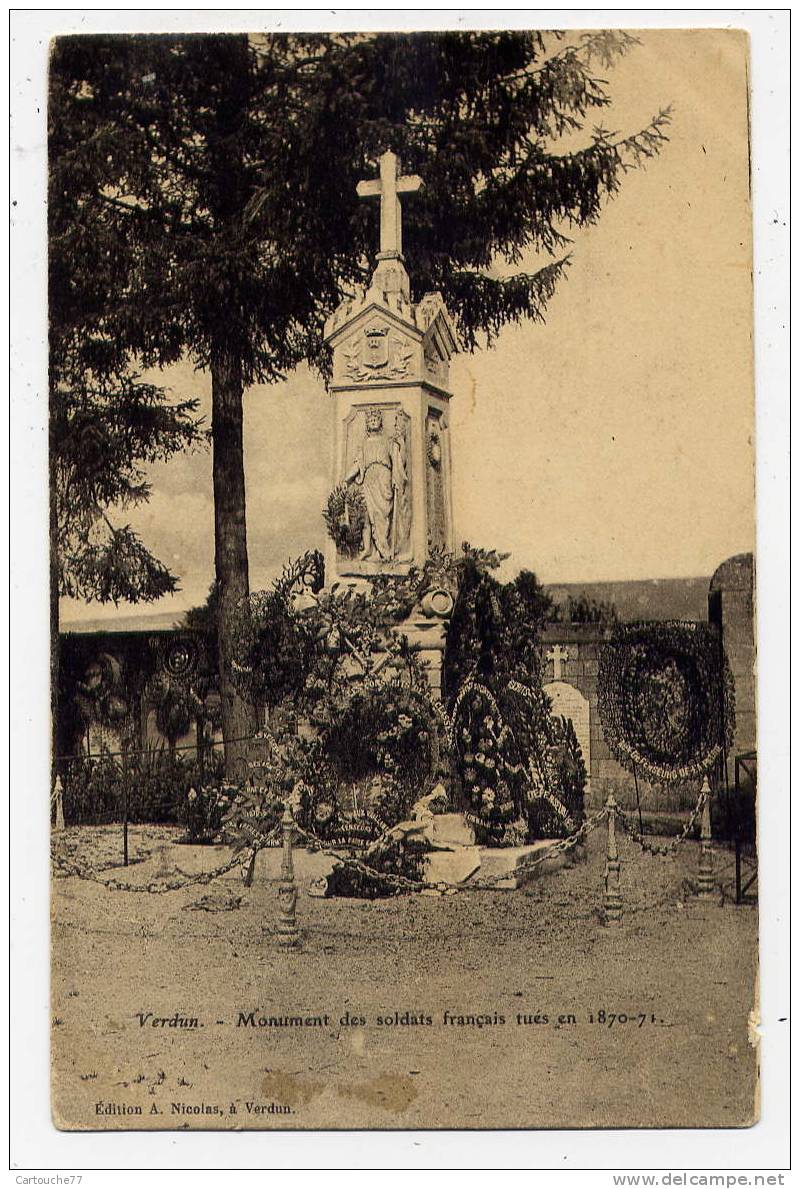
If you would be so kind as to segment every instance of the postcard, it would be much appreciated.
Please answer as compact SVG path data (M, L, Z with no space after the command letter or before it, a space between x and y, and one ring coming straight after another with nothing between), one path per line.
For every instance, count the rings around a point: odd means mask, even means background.
M48 128L52 766L52 1116L59 1130L743 1128L759 1119L752 274L748 38L741 30L663 30L104 34L58 35L50 45Z

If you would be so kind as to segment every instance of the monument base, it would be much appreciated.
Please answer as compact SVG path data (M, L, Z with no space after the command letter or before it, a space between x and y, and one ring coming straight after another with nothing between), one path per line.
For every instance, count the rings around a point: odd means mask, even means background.
M446 641L447 621L442 619L431 619L421 616L412 616L404 622L398 628L419 651L418 655L423 663L433 696L438 700L442 701L442 671Z
M338 572L341 580L347 582L349 578L367 580L387 574L393 576L404 577L408 575L413 567L411 560L398 560L382 562L379 567L373 560L363 560L357 558L338 562Z

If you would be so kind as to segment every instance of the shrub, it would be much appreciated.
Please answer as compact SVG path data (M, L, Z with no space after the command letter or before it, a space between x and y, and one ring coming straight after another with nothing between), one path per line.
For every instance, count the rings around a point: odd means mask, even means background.
M68 825L93 824L122 820L124 797L122 785L122 768L116 757L102 753L98 756L76 758L69 761L62 769L65 820Z
M616 608L613 602L596 599L585 592L581 592L577 597L569 595L565 603L558 604L553 606L548 618L549 622L567 624L587 624L612 625L618 622L618 616Z
M209 844L215 841L220 832L226 815L238 794L238 789L234 786L222 784L205 786L199 788L191 787L186 791L185 814L188 841L197 844Z
M134 752L128 757L117 757L106 754L70 760L62 772L65 819L68 825L122 822L127 801L128 820L133 823L183 824L186 820L186 796L190 788L200 789L204 784L218 781L222 765L222 755L212 755L202 770L196 757L191 754L171 754L159 746L142 752Z

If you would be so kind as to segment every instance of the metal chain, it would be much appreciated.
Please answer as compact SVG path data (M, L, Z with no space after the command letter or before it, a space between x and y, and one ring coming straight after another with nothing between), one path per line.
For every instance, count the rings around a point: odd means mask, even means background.
M112 891L143 892L154 894L162 894L197 884L205 884L225 874L242 863L241 853L237 853L231 860L212 871L189 876L182 876L172 879L153 880L146 884L135 884L115 878L105 879L98 873L70 862L63 856L53 855L53 865L61 871L64 878L74 876L84 880L97 883Z
M567 838L556 840L544 850L542 854L512 870L466 884L454 884L447 881L437 881L413 880L406 877L379 871L358 859L335 850L311 832L295 824L296 833L312 842L319 851L368 876L394 887L417 891L428 889L448 891L486 890L522 872L527 872L544 862L572 848L598 826L608 813L605 807L584 822L580 828Z
M604 807L589 818L571 835L563 839L556 840L539 854L529 861L524 861L517 867L513 869L482 880L478 880L464 886L464 890L488 888L512 876L530 871L547 861L573 848L593 831L607 815L607 811Z
M434 887L441 889L450 886L444 883L431 884L424 881L413 880L403 876L381 872L352 856L342 854L312 832L301 827L295 822L294 829L296 834L311 842L317 851L335 859L370 877L386 883L387 885L417 891L427 887Z
M400 890L416 891L431 890L442 892L454 891L487 890L516 875L529 872L544 863L573 848L587 837L607 816L609 811L605 806L584 821L579 828L566 838L555 840L538 855L516 868L465 884L455 884L445 881L416 880L396 874L379 871L368 864L331 846L312 831L294 824L294 833L313 845L315 849L368 877ZM257 850L273 844L281 827L275 827L267 835L258 837L247 849L247 859L239 852L228 861L211 871L194 875L151 881L147 884L134 884L114 878L105 879L97 871L71 863L62 855L53 855L54 866L64 873L63 877L74 876L97 883L113 891L146 892L153 894L162 894L198 884L207 884L227 873L240 864L244 872L252 862ZM701 793L693 812L681 833L665 846L654 844L633 829L627 815L618 807L615 812L627 834L645 850L661 854L674 853L679 845L688 835L698 818L706 799L706 794Z
M263 837L259 836L244 850L237 851L227 862L210 871L191 875L180 873L177 877L153 880L146 884L136 884L113 877L109 879L104 878L97 870L90 867L82 867L68 860L64 855L54 854L52 860L54 867L63 873L61 878L75 877L98 884L112 891L145 892L152 894L163 894L199 884L205 885L226 874L239 865L245 875L258 850L269 845L278 834L279 825Z
M656 855L671 855L676 853L679 845L687 838L697 823L705 803L709 798L709 794L702 790L689 818L680 833L664 844L652 842L649 837L636 830L632 824L628 814L617 807L616 813L627 835L640 846L643 851Z
M312 832L295 823L294 830L297 835L312 843L316 850L369 877L399 890L420 891L427 889L441 892L490 889L499 883L523 871L527 872L573 847L590 833L606 816L607 810L603 808L585 821L581 827L567 838L556 840L538 856L517 868L468 884L455 884L445 881L414 880L404 876L379 871L353 856L341 853ZM62 879L72 876L96 883L113 891L143 892L162 894L199 884L207 884L227 873L240 864L244 872L253 860L257 850L269 845L276 837L280 827L276 827L265 836L254 841L252 846L247 848L248 858L243 859L243 852L239 852L227 862L209 872L151 881L147 884L135 884L115 878L105 879L95 870L72 863L61 855L53 855L53 865L63 873Z

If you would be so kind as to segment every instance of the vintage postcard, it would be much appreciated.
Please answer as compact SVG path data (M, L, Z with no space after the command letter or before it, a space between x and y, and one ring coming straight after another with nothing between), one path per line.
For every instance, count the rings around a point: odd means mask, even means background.
M759 1118L752 305L748 37L736 29L59 35L50 43L48 127L52 757L52 1118L60 1130L747 1128Z

